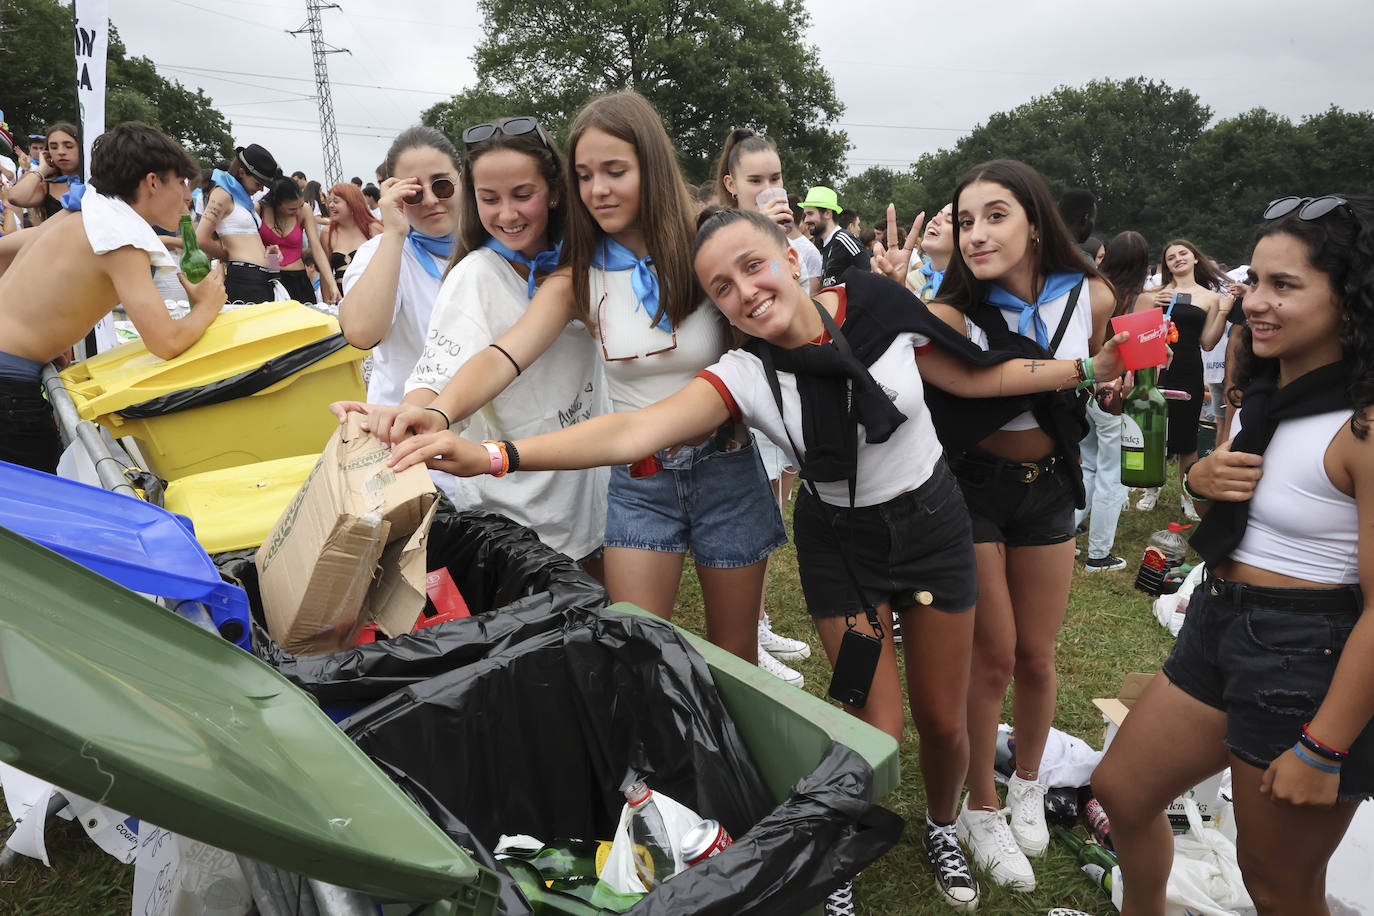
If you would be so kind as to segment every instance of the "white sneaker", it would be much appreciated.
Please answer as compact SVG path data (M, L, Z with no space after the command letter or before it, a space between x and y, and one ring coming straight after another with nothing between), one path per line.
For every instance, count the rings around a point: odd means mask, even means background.
M1157 504L1160 488L1156 487L1144 488L1144 492L1136 504L1136 509L1146 511L1153 510Z
M970 811L966 797L956 822L956 832L973 857L978 866L987 870L993 880L1014 890L1030 891L1035 889L1035 877L1029 861L1016 842L1006 820L1007 810L984 809Z
M804 641L793 639L774 633L771 629L771 624L766 614L758 623L758 641L760 648L765 650L777 659L788 660L795 660L809 658L811 650L809 644Z
M782 663L765 648L761 643L758 648L758 667L773 675L791 686L802 688L804 681L804 675Z
M1188 520L1193 521L1199 521L1200 517L1196 510L1192 499L1186 494L1181 494L1181 506L1183 513Z
M1014 773L1008 780L1007 805L1010 812L1010 830L1017 844L1028 857L1035 857L1043 854L1049 844L1049 831L1045 820L1044 803L1047 786L1023 779Z

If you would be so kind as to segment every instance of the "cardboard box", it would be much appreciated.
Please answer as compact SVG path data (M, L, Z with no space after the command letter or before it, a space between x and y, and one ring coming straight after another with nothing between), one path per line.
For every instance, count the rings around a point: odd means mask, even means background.
M425 466L415 466L397 473L384 465L391 451L360 427L362 415L352 414L329 441L318 463L280 517L255 557L268 632L287 651L300 655L335 651L349 645L361 626L374 621L387 636L410 631L425 606L426 540L438 497Z
M1127 714L1145 688L1156 675L1146 673L1131 673L1126 675L1117 696L1113 698L1095 698L1092 702L1102 712L1105 724L1103 746L1104 752L1115 736ZM1191 798L1196 802L1204 823L1212 823L1219 807L1219 794L1222 774L1218 773L1187 791L1170 803L1167 813L1175 832L1184 832L1189 828L1183 799Z

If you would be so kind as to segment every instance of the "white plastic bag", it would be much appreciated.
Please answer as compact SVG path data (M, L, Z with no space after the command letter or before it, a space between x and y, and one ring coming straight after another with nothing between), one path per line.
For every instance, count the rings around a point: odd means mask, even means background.
M1162 595L1153 602L1153 611L1160 624L1170 631L1171 636L1177 636L1185 620L1186 609L1193 591L1200 583L1205 569L1204 564L1199 563L1187 575L1175 593Z
M1255 913L1254 904L1247 891L1237 861L1235 845L1220 830L1203 824L1196 802L1186 798L1184 802L1190 826L1189 832L1175 836L1175 854L1167 886L1165 916L1251 916ZM1118 871L1114 870L1113 902L1119 910L1122 903L1123 888Z
M623 808L613 839L613 843L600 877L619 893L643 893L647 892L636 871L634 861L634 848L629 833L630 808L627 803ZM670 839L676 870L681 870L684 865L679 842L684 834L703 819L695 812L658 791L654 791L653 798L662 817Z

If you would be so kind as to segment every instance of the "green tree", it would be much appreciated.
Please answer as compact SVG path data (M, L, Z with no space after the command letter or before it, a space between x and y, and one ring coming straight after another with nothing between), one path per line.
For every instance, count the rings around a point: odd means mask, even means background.
M925 206L925 202L929 196L922 182L910 171L898 171L888 168L875 166L869 168L860 174L847 179L837 190L841 205L856 210L860 215L865 229L886 218L886 208L889 203L895 204L899 227L908 229L913 219Z
M1169 230L1168 192L1174 185L1179 164L1210 121L1211 111L1191 92L1139 77L1122 81L1097 80L1080 87L1061 87L1008 112L995 114L950 149L921 157L915 171L934 197L947 200L963 174L976 163L1000 157L1020 159L1039 170L1055 193L1069 187L1087 187L1098 197L1098 235L1134 228L1153 240ZM938 205L932 198L925 203L926 209Z
M778 144L788 185L799 188L842 173L847 135L827 127L843 110L829 76L802 37L810 21L803 0L639 0L543 0L535 5L519 0L479 0L487 34L472 56L479 79L477 87L425 113L428 123L460 124L459 118L490 111L490 102L530 102L527 109L501 112L536 114L562 136L576 111L597 93L629 88L644 94L658 111L675 142L687 181L699 182L713 176L716 158L728 130L744 125L770 137Z
M0 31L6 40L0 46L0 69L8 75L0 100L10 124L20 141L28 133L41 133L48 123L60 120L76 120L76 105L71 8L58 0L4 0ZM110 30L107 59L106 123L112 125L124 120L140 119L166 132L202 160L211 161L231 154L233 145L228 122L201 90L189 90L180 83L162 78L147 57L130 58L112 22Z
M1308 197L1335 192L1350 195L1374 195L1374 112L1346 112L1333 106L1325 112L1303 118L1297 132L1304 138L1306 157L1301 168L1293 177L1299 181L1301 190L1285 190L1284 193L1299 193Z

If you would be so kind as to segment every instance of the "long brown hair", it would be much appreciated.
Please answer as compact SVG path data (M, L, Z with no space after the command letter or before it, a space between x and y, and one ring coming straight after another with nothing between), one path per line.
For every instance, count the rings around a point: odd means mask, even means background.
M1095 265L1079 250L1061 216L1056 203L1043 177L1029 165L1016 160L998 159L975 165L963 178L955 190L952 205L954 250L936 301L954 306L962 311L968 311L986 299L989 284L974 275L962 256L960 236L959 199L964 190L973 183L986 180L1006 188L1024 209L1029 223L1038 231L1038 243L1035 247L1035 280L1042 281L1054 271L1071 271L1085 274L1087 278L1105 279Z
M770 140L759 136L747 128L737 128L730 133L726 139L716 170L715 193L716 199L723 204L739 208L738 197L727 190L725 183L725 176L733 173L738 167L741 156L746 153L776 151L776 145Z
M1203 288L1218 291L1225 289L1229 281L1216 267L1212 259L1205 254L1193 243L1185 239L1173 239L1162 248L1160 260L1162 285L1167 287L1175 282L1171 274L1167 279L1162 275L1168 273L1167 262L1165 256L1170 248L1181 245L1191 252L1195 260L1193 273L1195 282Z
M541 130L510 136L499 130L489 138L469 145L465 148L461 178L464 193L460 213L460 228L457 241L447 269L448 271L470 252L484 246L490 235L482 225L478 211L473 168L478 159L487 152L503 149L513 150L531 158L548 187L549 199L558 202L548 210L547 240L552 245L563 238L568 207L563 158L553 141Z
M381 225L380 221L372 215L359 188L350 182L343 182L330 189L329 196L339 196L345 204L350 216L358 230L366 237L370 237L370 226L374 224ZM327 239L328 247L333 251L338 221L331 218Z
M1135 299L1140 295L1149 276L1148 243L1141 233L1128 230L1120 233L1107 242L1104 256L1099 268L1116 293L1116 303L1112 317L1116 317L1130 311Z
M672 143L657 113L643 96L628 90L602 95L588 103L575 118L569 134L567 164L567 188L579 188L575 162L577 147L585 131L595 128L632 145L639 164L639 205L637 219L661 286L659 317L666 313L675 328L700 306L703 296L691 265L691 252L695 236L694 219L695 208L687 193ZM589 274L603 233L578 193L571 193L563 258L571 267L575 317L592 327Z

